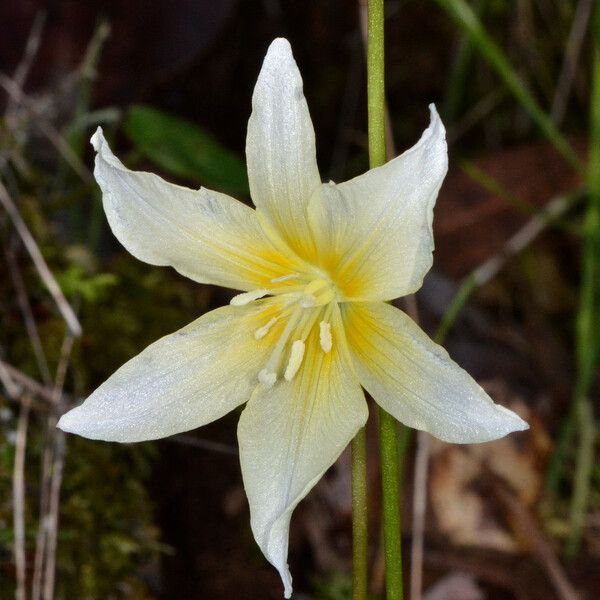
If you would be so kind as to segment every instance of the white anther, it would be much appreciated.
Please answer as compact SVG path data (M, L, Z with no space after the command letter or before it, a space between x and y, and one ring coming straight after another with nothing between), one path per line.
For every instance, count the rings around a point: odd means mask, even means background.
M258 340L262 339L269 331L271 327L275 324L278 319L278 317L272 317L269 322L265 325L256 330L254 334L255 339Z
M235 296L230 300L230 304L236 306L240 306L245 305L253 301L261 298L265 296L270 293L269 290L262 288L264 289L258 289L242 293Z
M321 321L319 326L320 332L320 336L319 337L320 341L320 345L323 351L323 352L327 353L331 351L332 347L332 341L331 326L329 322Z
M277 377L276 373L269 371L266 369L262 369L258 375L258 381L267 387L272 387L276 381Z
M289 274L287 275L286 275L274 278L270 281L273 283L280 283L285 282L290 280L299 279L299 276L296 274Z
M301 365L305 350L305 343L301 340L297 340L293 342L290 353L289 361L284 374L284 378L289 382L295 376Z

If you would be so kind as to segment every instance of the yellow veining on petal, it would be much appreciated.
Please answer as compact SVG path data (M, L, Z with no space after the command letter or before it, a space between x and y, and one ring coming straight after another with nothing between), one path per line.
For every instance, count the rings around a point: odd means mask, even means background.
M371 342L367 337L367 333L370 329L371 323L366 320L367 316L364 312L359 310L353 304L343 307L342 313L348 344L357 350L367 353Z

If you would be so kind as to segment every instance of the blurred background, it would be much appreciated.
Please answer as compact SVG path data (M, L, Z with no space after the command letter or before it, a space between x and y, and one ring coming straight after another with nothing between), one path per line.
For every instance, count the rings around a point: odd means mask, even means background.
M253 541L237 457L236 412L203 429L158 442L127 445L93 442L55 430L56 419L148 344L229 300L233 292L192 283L168 269L145 266L126 253L109 231L92 174L91 132L101 123L117 155L131 168L153 171L174 182L217 189L249 202L243 151L252 90L269 42L280 35L291 41L316 130L319 165L324 178L341 181L367 170L365 71L360 2L280 0L127 0L3 0L0 4L0 436L0 599L281 599L281 583ZM593 19L594 0L391 0L386 3L386 58L390 156L413 145L428 122L428 103L435 102L448 129L450 169L435 210L435 265L415 299L423 327L500 402L527 418L532 429L490 444L454 447L402 429L403 521L406 585L413 600L544 599L598 598L600 587L600 472L597 443L600 226L600 53L600 19ZM349 457L345 453L293 514L289 555L298 599L342 600L350 597L351 514ZM373 598L384 598L376 429L369 422L370 585Z

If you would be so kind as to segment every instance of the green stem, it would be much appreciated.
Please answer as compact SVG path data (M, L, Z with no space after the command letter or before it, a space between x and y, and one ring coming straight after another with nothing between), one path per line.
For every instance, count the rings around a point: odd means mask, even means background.
M386 161L385 130L385 96L384 73L384 0L368 0L367 68L368 118L368 140L370 168L382 166Z
M567 554L573 558L579 547L589 500L590 482L593 464L594 440L593 410L588 396L593 379L598 356L598 334L600 330L600 149L600 39L600 5L596 5L592 28L593 51L592 64L592 80L590 106L590 140L587 177L588 187L588 198L584 228L584 242L580 291L580 298L576 330L576 345L577 371L573 398L576 414L579 441L576 464L574 486L570 513L571 531L567 545Z
M399 600L403 599L400 514L400 474L397 433L397 424L394 418L383 410L379 408L380 451L383 498L383 516L384 550L386 574L386 591L388 600ZM368 134L370 167L374 168L383 165L386 160L385 131L384 39L384 0L368 0L367 70L368 104Z
M401 526L399 501L400 497L399 463L398 456L397 433L397 422L390 414L380 408L379 413L380 446L383 501L383 524L385 567L387 600L403 600L403 581L401 543Z
M367 528L368 507L367 492L367 459L366 430L362 427L352 441L352 525L353 547L352 594L352 600L367 600L368 569L367 552L368 547Z

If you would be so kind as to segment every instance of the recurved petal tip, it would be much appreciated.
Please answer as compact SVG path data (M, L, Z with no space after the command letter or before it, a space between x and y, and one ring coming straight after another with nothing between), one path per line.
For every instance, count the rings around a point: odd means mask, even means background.
M96 130L90 139L90 142L94 148L95 151L98 152L104 140L103 132L102 127L98 126Z
M288 599L291 598L293 590L292 583L292 578L289 570L286 565L285 569L280 570L280 574L284 587L284 598Z
M435 134L444 142L446 131L440 116L434 103L430 103L428 107L430 111L430 124L426 131L427 132Z

